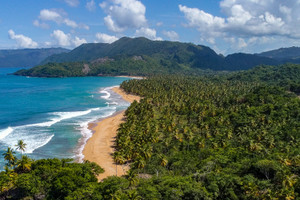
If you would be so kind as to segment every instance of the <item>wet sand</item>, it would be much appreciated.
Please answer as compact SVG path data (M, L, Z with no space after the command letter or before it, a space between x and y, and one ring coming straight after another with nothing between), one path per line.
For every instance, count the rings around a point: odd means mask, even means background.
M85 146L83 151L84 159L89 161L94 162L104 168L105 172L99 175L98 178L100 181L106 177L115 175L120 176L124 175L128 170L130 166L122 165L116 165L113 159L112 155L114 151L114 145L116 134L120 124L124 121L124 116L125 110L120 112L119 112L114 115L104 119L96 124L90 124L89 126L92 130L94 132L92 137L88 140ZM114 87L112 90L118 94L122 96L123 99L131 103L135 100L139 101L141 97L137 96L128 94L118 87Z

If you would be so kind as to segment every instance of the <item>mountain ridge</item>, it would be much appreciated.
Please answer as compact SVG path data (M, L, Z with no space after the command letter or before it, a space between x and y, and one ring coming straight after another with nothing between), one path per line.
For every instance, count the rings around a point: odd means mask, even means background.
M188 43L165 41L153 41L143 37L133 38L124 37L110 44L106 43L93 43L83 44L69 52L53 55L46 58L41 65L29 70L23 70L15 74L18 75L52 77L79 76L88 76L127 75L145 75L184 73L197 73L202 70L227 71L247 70L260 65L279 65L288 62L297 63L298 49L300 54L300 49L296 48L295 52L292 56L277 58L276 55L289 55L290 49L281 49L270 52L263 52L259 54L236 53L225 56L218 54L210 47ZM89 69L87 73L86 69L88 65ZM288 53L281 53L283 51Z
M31 67L35 66L39 64L50 55L57 54L65 52L69 52L70 50L62 48L38 48L36 49L6 49L0 50L0 67Z

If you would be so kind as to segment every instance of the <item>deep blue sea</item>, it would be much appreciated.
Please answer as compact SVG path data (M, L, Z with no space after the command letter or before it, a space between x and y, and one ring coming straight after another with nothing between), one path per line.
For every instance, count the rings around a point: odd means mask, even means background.
M118 85L129 78L109 77L48 78L37 78L7 75L19 69L16 68L0 68L0 170L2 170L5 163L2 154L6 150L8 146L13 147L17 144L18 140L22 140L27 144L25 154L34 159L49 158L55 157L62 158L73 158L80 161L83 159L82 151L85 143L92 133L88 128L89 123L109 116L120 110L127 108L130 105L118 95L111 91L111 87ZM16 151L19 158L20 152Z

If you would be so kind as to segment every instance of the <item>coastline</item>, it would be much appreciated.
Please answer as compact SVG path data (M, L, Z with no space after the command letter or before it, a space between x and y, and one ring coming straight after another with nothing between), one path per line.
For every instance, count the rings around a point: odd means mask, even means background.
M144 79L147 77L141 76L129 76L123 75L125 76L120 75L122 76L114 76L117 77L129 78L136 79Z
M101 180L109 176L115 175L120 176L124 175L129 169L129 165L116 165L113 159L112 155L114 152L114 146L115 138L117 134L117 130L122 122L124 122L124 116L125 110L118 112L111 116L100 121L96 123L89 123L89 129L91 129L93 133L92 137L89 138L84 147L83 151L84 159L93 162L95 162L103 168L106 171L98 176L98 180ZM111 88L113 91L121 96L126 101L130 102L131 104L134 100L139 101L141 97L137 96L128 94L122 90L119 86Z

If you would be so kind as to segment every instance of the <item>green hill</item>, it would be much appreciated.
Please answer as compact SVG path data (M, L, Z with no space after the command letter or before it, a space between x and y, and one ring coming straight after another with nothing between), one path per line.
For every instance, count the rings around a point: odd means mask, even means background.
M26 49L6 50L0 50L0 67L32 67L38 65L42 61L49 56L66 52L70 52L69 51L68 49L58 48L46 48L42 49Z
M220 67L223 59L208 47L186 43L163 41L152 41L143 37L137 38L132 38L124 37L111 44L96 43L84 44L68 53L50 56L41 63L46 64L50 62L58 63L71 62L75 62L79 61L84 62L90 62L97 59L108 57L117 60L134 56L149 56L157 61L163 60L164 61L175 62L179 64L183 64L189 67L193 67L205 69L211 68L216 69L221 69Z
M263 57L258 55L238 53L230 55L226 57L219 55L209 47L187 43L164 41L153 41L142 37L138 38L132 38L124 37L111 44L97 43L84 44L67 53L53 55L44 60L41 65L32 69L19 71L15 75L20 75L44 77L88 76L111 75L137 75L146 76L158 74L197 74L201 71L206 70L231 71L248 69L261 64L276 65L280 63L272 58Z
M291 47L289 48L282 48L265 52L263 52L257 55L270 58L275 59L279 61L286 62L290 62L295 63L295 61L300 60L300 48L298 47Z
M258 54L253 54L237 53L226 56L219 55L209 47L188 43L165 41L153 41L142 37L134 38L123 37L111 44L101 43L95 43L83 44L69 52L65 51L59 54L54 54L48 57L40 63L41 64L33 69L20 71L14 74L19 75L46 77L84 76L113 75L141 75L170 74L197 74L201 71L205 70L226 71L247 70L260 65L279 65L285 63L300 63L300 47L283 48ZM28 59L31 61L36 56L30 55L26 57L21 55L15 60ZM35 63L41 60L36 59ZM32 66L32 64L25 66Z
M269 85L279 86L297 93L300 93L300 65L298 64L284 64L286 65L272 66L262 66L256 67L250 70L236 73L232 75L227 79L229 80L233 80L247 82L260 82Z
M225 59L225 68L228 70L233 71L238 69L239 70L246 70L252 68L252 67L264 64L267 65L277 65L278 63L279 62L271 58L258 56L253 54L237 53L236 54L232 54L227 56Z

